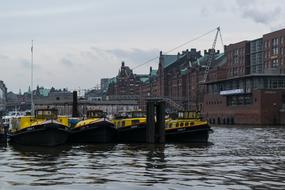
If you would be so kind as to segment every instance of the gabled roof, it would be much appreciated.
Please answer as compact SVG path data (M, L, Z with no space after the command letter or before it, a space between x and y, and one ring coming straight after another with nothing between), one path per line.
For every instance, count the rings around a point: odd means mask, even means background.
M212 64L219 64L223 61L221 60L225 60L225 57L224 53L219 53L221 54L215 54L215 57ZM209 57L209 54L207 54L202 57L197 59L194 63L194 64L203 65L207 64L207 61Z
M182 58L186 56L186 54L180 54L176 55L161 55L162 59L163 57L162 67L165 68L166 68L175 63L177 60Z
M149 75L143 74L136 74L136 78L137 76L139 80L144 83L145 82L149 79Z
M162 66L164 68L168 67L169 66L174 63L177 59L177 55L161 55L163 59Z

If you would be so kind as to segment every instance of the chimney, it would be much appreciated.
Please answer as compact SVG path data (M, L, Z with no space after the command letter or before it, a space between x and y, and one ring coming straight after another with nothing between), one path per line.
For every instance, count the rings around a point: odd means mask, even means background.
M122 61L121 66L124 67L125 65L124 61Z

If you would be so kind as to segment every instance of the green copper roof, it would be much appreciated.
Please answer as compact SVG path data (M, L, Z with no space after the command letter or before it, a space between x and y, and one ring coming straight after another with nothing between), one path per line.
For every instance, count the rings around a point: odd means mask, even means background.
M159 70L152 70L150 74L152 76L157 76L157 71Z
M177 55L162 55L163 59L163 65L162 63L163 68L165 68L169 66L174 63L177 59Z
M209 55L207 55L209 54L205 55L202 57L201 57L194 62L194 64L198 64L201 65L206 64L206 63L208 59ZM214 59L215 63L217 61L221 61L219 60L224 58L224 53L219 53L221 54L216 54L215 57L215 61Z
M140 81L144 83L145 82L149 79L149 75L143 74L138 74L136 75Z
M114 77L110 79L109 84L114 83L118 82L117 81L117 79L118 78Z

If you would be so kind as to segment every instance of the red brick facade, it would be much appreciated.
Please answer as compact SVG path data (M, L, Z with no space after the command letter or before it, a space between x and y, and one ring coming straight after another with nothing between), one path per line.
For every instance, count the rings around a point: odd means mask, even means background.
M207 84L207 90L204 99L204 105L203 114L212 124L252 124L263 125L284 124L285 109L285 65L284 61L285 55L284 49L285 45L285 29L264 35L263 37L252 41L243 41L238 43L225 46L226 63L222 68L223 73L216 68L211 69L209 80ZM226 70L226 76L224 72Z
M264 67L265 73L277 73L275 74L281 73L285 73L285 29L263 35L264 51Z

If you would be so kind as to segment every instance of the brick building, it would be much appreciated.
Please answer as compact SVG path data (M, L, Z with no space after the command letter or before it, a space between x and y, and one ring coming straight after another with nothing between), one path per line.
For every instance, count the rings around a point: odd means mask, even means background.
M203 111L205 116L211 123L218 124L284 124L285 92L285 78L284 61L285 56L284 51L285 45L284 41L285 35L285 29L266 34L261 38L251 41L245 41L230 45L225 47L226 62L224 68L227 72L226 76L219 76L215 79L211 79L207 81L207 86L206 93L204 97L204 107Z
M285 118L285 29L266 34L259 38L252 40L248 40L228 45L224 47L224 53L216 52L207 76L207 82L201 85L201 82L205 76L205 69L208 62L210 51L205 51L203 57L200 51L193 49L184 51L175 55L167 55L160 52L158 70L152 73L139 77L127 69L129 74L127 77L120 72L125 70L121 68L118 76L112 80L116 81L115 85L109 85L109 89L113 90L113 94L134 94L134 92L139 92L138 98L142 98L150 96L163 98L183 107L184 109L193 110L199 109L210 122L214 124L285 124ZM132 86L128 84L127 80L135 81ZM120 87L120 83L125 85ZM127 86L129 91L125 89Z
M264 63L264 71L265 73L274 74L284 74L285 72L285 59L284 57L285 53L284 49L285 45L285 28L281 30L277 31L263 35L263 47L264 57L263 55Z
M113 98L114 99L123 99L124 97L129 100L131 96L132 98L130 99L139 99L139 93L141 90L141 85L148 80L149 76L147 75L134 74L132 70L122 62L121 67L117 76L111 79L110 80L108 88L107 93L108 96Z
M188 74L190 71L191 63L195 62L198 59L202 57L201 52L194 49L188 50L187 50L177 54L178 55L165 55L160 52L158 72L157 80L158 80L157 84L159 85L158 90L158 95L172 101L176 104L185 107L187 107L190 101L189 98L189 93L188 89L191 89L192 85L187 85L192 78L192 74L189 78Z

